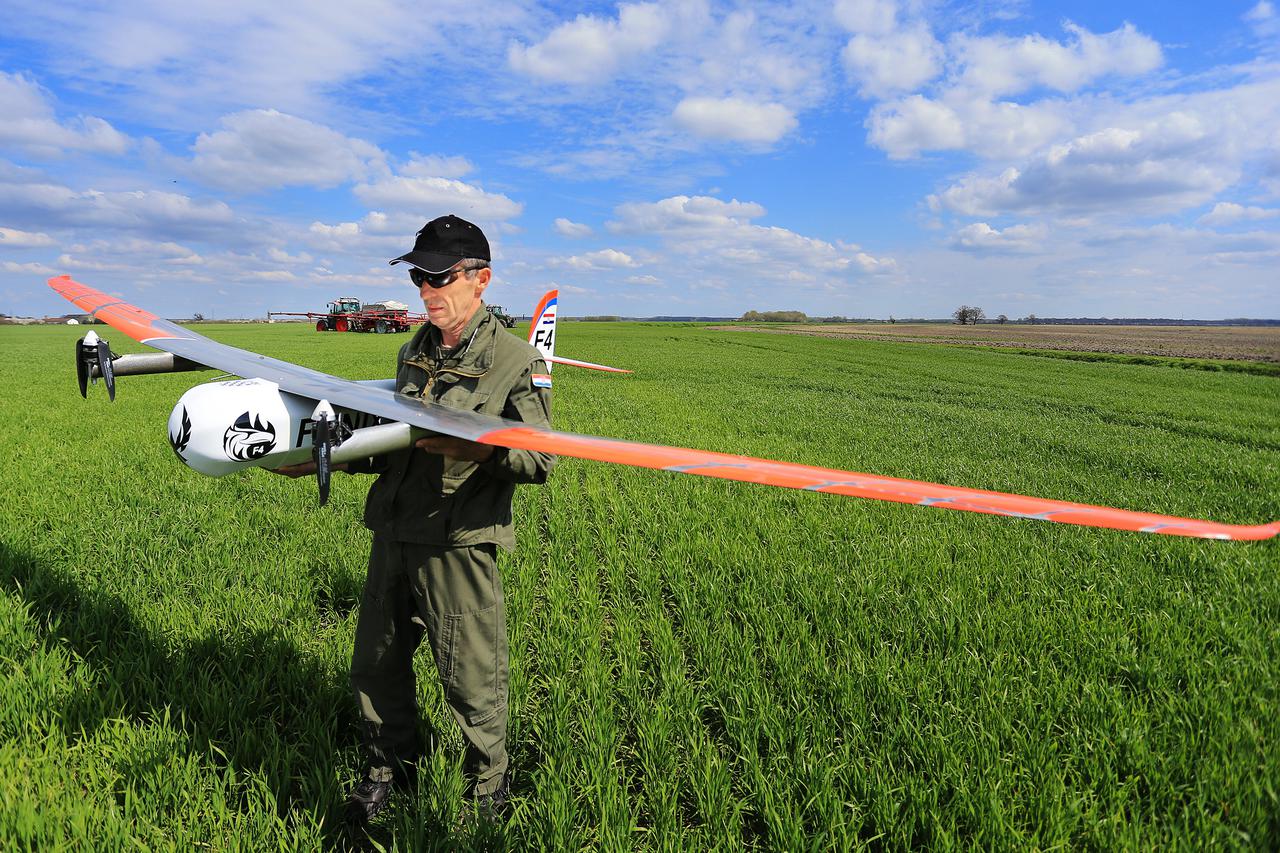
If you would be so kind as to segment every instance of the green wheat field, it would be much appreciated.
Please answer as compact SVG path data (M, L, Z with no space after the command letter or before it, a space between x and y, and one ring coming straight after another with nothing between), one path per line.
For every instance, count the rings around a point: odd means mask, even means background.
M418 655L423 737L433 745L416 790L399 794L369 840L384 849L831 850L859 849L1280 849L1280 543L1213 542L1081 528L785 490L562 459L547 485L517 492L518 551L503 557L512 651L513 814L503 826L459 822L461 744L443 707L427 654ZM100 385L80 400L71 355L82 328L0 327L0 848L23 850L317 850L349 847L339 816L345 791L360 771L355 710L345 680L370 536L359 521L368 479L337 476L329 506L317 507L314 483L253 471L212 480L181 466L166 443L166 417L180 393L213 373L122 378L114 405ZM1060 360L963 348L724 332L691 325L561 323L560 354L636 369L630 377L556 369L554 418L558 428L911 478L1240 523L1280 519L1280 379L1239 373ZM304 326L216 325L199 329L218 340L356 379L388 377L401 336L318 334ZM145 349L98 326L120 353Z

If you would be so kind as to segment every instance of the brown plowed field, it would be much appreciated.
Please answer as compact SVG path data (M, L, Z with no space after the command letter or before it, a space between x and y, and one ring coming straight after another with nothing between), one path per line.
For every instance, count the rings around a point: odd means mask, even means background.
M721 329L923 343L936 343L1196 358L1280 362L1280 326L1147 326L982 324L977 326L960 326L948 324L900 324L853 324L766 326L743 324L713 327Z

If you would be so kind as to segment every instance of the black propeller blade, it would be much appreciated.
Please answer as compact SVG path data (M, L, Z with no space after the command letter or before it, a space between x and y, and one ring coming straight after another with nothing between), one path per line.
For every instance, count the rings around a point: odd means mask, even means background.
M332 471L332 451L352 435L352 429L333 409L326 400L321 400L313 414L314 426L312 435L313 445L313 460L316 465L316 473L321 507L326 504L329 496Z
M316 474L319 491L319 502L321 506L326 505L330 491L332 445L333 441L332 422L324 413L315 419L313 434L313 459L316 465Z
M95 382L100 375L103 379L111 401L115 400L115 377L113 365L113 355L107 341L99 338L93 331L76 343L76 367L79 389L83 397L87 397L87 387L91 378Z
M85 338L80 338L76 344L76 370L79 389L82 397L87 399L87 390L89 375L89 362L86 358L86 354L96 349L85 345Z
M115 378L109 346L105 340L99 340L96 350L96 356L98 368L108 392L109 400L113 402L115 398Z

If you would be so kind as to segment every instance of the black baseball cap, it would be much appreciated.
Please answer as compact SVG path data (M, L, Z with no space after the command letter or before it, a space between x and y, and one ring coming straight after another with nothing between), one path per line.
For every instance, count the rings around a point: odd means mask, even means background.
M446 215L430 221L418 231L413 250L390 261L391 265L401 262L410 264L428 273L435 274L445 272L465 258L491 260L489 244L480 228L474 224L453 215Z

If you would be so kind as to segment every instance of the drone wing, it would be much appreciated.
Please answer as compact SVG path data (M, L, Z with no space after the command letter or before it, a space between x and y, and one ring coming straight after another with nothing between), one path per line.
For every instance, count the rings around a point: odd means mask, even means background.
M532 450L611 463L811 491L1086 526L1214 539L1243 540L1269 539L1280 533L1280 521L1254 526L1228 524L966 488L684 448L657 445L563 432L442 406L399 395L384 385L355 382L222 344L63 276L48 280L52 288L85 311L140 342L206 366L247 378L262 378L275 382L285 391L438 432L491 445Z

